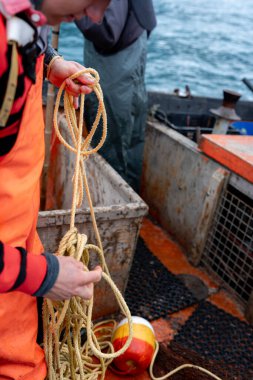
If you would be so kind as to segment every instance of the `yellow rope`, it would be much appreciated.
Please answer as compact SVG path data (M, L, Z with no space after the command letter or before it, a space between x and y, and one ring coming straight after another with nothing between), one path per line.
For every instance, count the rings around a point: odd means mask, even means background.
M74 297L64 302L55 302L45 299L43 307L44 341L44 347L48 368L48 380L95 380L99 378L103 380L108 366L114 358L124 353L131 343L133 332L131 314L120 292L112 280L105 261L102 244L96 222L94 210L88 185L84 160L99 150L105 141L107 130L107 120L98 73L92 69L85 69L69 77L73 80L83 74L92 75L95 79L95 83L92 87L98 99L98 111L92 128L87 137L83 140L83 116L85 97L83 93L81 96L79 121L72 105L73 97L64 92L64 109L72 142L72 146L62 137L58 124L58 112L61 96L65 88L65 82L61 85L57 96L54 113L54 125L57 136L65 147L76 154L76 161L73 182L73 191L70 228L60 242L57 254L73 257L83 263L84 270L88 271L90 251L97 254L103 271L102 276L112 289L118 302L122 312L127 318L129 326L129 337L121 349L115 353L111 341L112 332L115 327L115 322L104 322L100 324L93 325L92 321L93 299L86 301L78 297ZM90 209L93 226L98 246L91 244L87 244L87 236L78 232L75 226L75 218L76 208L81 206L84 194L85 191ZM96 147L91 149L90 144L102 116L102 138ZM87 334L87 341L82 345L82 334L85 330Z
M218 380L222 380L221 378L215 375L209 371L204 368L195 365L189 364L184 364L171 371L165 375L161 377L155 377L153 373L153 368L155 360L159 350L159 345L157 341L156 340L156 345L154 354L149 368L150 376L152 380L163 380L167 379L172 376L176 373L186 368L193 368L198 370L208 375L214 379Z

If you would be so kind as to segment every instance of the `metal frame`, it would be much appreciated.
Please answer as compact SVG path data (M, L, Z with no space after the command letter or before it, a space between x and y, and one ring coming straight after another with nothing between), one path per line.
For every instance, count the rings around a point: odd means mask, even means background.
M249 311L253 306L253 209L253 185L238 176L232 174L230 178L227 186L221 197L217 208L214 214L212 224L209 231L201 259L201 262L212 271L221 279L225 286L232 290L247 307Z

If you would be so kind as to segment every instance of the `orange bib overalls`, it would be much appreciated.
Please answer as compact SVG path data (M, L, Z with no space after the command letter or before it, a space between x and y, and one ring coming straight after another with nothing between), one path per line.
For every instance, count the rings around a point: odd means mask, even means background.
M30 88L23 113L19 131L15 145L8 154L0 158L0 237L3 242L12 246L20 246L35 254L41 254L42 246L36 231L36 227L40 197L40 178L44 157L44 127L42 105L42 76L43 60L41 56L37 62L37 73L36 84ZM43 380L46 376L46 365L43 350L36 344L37 328L37 313L36 298L17 291L4 294L0 294L0 379Z

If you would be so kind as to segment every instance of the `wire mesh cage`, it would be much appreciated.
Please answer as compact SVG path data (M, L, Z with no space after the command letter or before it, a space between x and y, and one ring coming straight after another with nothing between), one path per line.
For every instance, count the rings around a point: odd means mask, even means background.
M235 187L230 183L224 191L214 215L211 227L208 234L201 261L208 268L217 275L222 280L223 284L235 293L244 304L247 304L253 291L253 197Z

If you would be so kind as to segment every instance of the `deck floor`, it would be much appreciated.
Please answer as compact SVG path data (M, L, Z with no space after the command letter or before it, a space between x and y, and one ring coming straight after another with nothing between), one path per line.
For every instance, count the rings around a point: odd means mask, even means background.
M245 320L240 305L236 303L234 299L225 291L219 288L217 284L204 272L197 268L196 268L189 264L183 251L177 243L166 233L158 226L152 222L149 218L144 218L141 230L140 235L151 252L159 258L159 259L169 271L177 275L180 274L188 274L196 276L201 279L211 292L212 294L206 299L216 306L241 320ZM172 314L166 319L161 318L152 322L155 332L156 338L159 343L167 343L171 341L181 326L185 324L188 319L196 309L196 305L185 309L179 312ZM124 380L146 380L151 379L147 371L141 375L133 376L124 376ZM117 380L122 379L122 376L118 376L107 370L106 380Z

